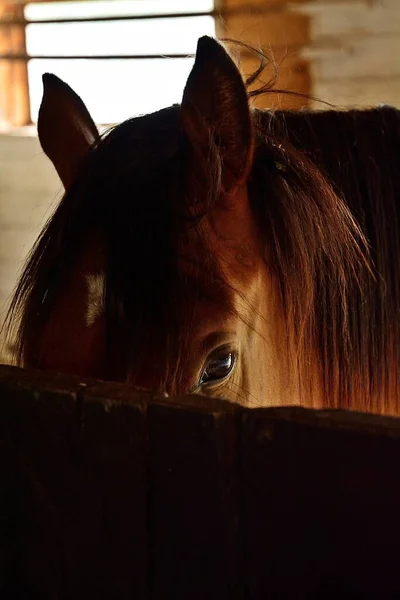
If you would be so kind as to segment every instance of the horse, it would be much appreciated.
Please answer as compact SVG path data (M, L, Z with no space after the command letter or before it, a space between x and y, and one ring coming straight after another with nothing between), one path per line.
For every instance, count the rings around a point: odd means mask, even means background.
M38 120L38 134L43 149L56 168L65 189L62 200L35 244L15 291L8 322L18 321L18 365L128 383L157 394L197 394L217 396L248 407L297 405L399 414L400 301L399 180L391 147L399 140L400 119L396 110L385 107L367 111L262 111L251 107L251 94L238 68L223 44L212 38L201 37L180 104L125 121L100 135L82 99L65 83L50 73L43 76L44 92ZM377 146L382 150L382 161L377 163Z

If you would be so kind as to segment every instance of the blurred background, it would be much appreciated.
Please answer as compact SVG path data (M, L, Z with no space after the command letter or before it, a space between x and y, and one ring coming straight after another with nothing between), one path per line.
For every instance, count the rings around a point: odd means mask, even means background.
M298 92L305 96L271 94L256 98L256 105L262 108L327 108L305 97L309 95L329 102L338 108L371 106L384 103L400 107L400 0L214 0L91 0L28 2L4 2L0 1L0 324L23 262L45 220L50 216L62 194L62 187L51 164L43 154L38 143L35 126L42 93L41 73L50 71L67 81L84 100L96 122L101 126L115 123L133 116L149 112L180 101L184 84L191 67L198 37L205 35L233 38L260 47L273 58L279 67L278 88ZM249 75L257 66L257 58L244 50L237 54L243 73ZM3 346L0 361L7 361L7 351ZM271 66L262 79L267 80L274 73Z

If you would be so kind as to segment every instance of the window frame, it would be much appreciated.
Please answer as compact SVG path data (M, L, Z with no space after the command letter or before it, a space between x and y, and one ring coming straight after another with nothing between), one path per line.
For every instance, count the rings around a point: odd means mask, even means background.
M187 12L163 14L135 15L131 15L111 17L66 18L54 19L26 19L24 8L27 2L15 1L16 2L0 3L0 130L6 130L10 128L28 126L32 124L28 71L28 61L37 58L67 58L63 55L55 56L32 56L27 53L26 40L26 26L32 23L87 22L125 20L155 19L162 18L196 17L208 15L214 17L217 29L217 17L222 16L220 11L223 0L214 0L214 10L209 11ZM127 59L156 57L152 55L140 54L132 56L121 56L115 57L122 60ZM107 55L103 57L85 56L83 58L94 58L107 60L113 55ZM171 54L169 58L179 58L184 56L177 54ZM57 0L35 0L39 1L46 1L57 2ZM80 57L71 56L72 60ZM36 1L30 0L29 4Z

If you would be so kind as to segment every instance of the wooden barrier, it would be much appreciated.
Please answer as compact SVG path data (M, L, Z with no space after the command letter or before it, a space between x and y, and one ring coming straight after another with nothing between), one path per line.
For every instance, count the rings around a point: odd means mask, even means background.
M50 373L30 372L10 367L0 367L0 598L5 599L191 599L395 598L400 596L399 560L400 552L400 420L352 413L285 408L248 410L224 402L201 397L159 398L141 395L126 386L88 381Z

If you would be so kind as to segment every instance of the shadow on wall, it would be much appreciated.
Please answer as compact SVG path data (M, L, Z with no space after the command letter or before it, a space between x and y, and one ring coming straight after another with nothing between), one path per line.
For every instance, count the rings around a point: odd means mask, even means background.
M0 322L2 326L14 287L24 261L43 225L54 209L61 195L62 187L54 168L42 151L37 137L33 133L29 135L22 133L0 135L0 301ZM0 337L0 362L9 362L11 357L5 345L3 333Z

